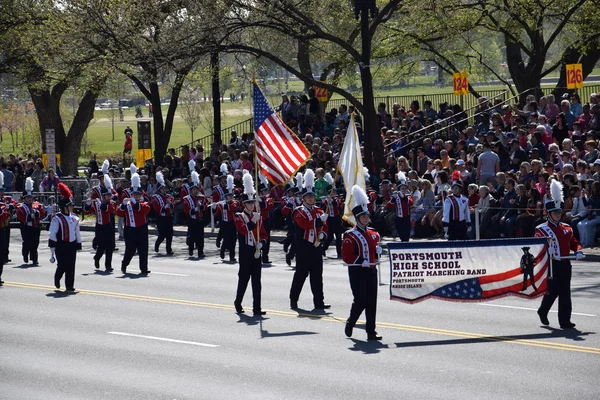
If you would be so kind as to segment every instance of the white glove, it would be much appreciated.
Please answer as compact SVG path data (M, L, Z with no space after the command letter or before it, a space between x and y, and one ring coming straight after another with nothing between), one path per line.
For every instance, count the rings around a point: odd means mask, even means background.
M324 240L326 236L327 235L323 232L320 232L319 235L320 240Z
M131 198L130 201L132 204L136 204L137 202L135 198Z
M212 203L211 206L212 209L215 209L216 208L218 203Z
M381 246L376 246L375 250L376 252L376 254L381 255L383 250Z
M467 232L471 233L470 232L472 231L472 227L470 226L467 227Z
M575 257L576 255L576 260L580 260L584 258L585 258L585 256L581 250L580 250L576 252Z
M324 213L320 215L320 218L322 222L326 222L326 221L328 218L328 214Z
M400 198L404 198L405 196L403 192L401 191L399 191L398 194Z
M449 238L448 231L448 227L444 227L444 238L447 239Z
M255 223L257 223L259 221L260 217L260 213L255 213L252 218L252 222Z
M91 201L89 198L86 202L86 205L89 206L90 206L92 202Z
M51 253L51 258L49 259L50 263L54 263L56 261L55 258L55 248L51 247L50 249Z
M362 267L369 268L371 267L371 263L369 261L365 260L364 262L363 260Z
M258 242L255 247L258 249L262 249L263 245L262 242Z

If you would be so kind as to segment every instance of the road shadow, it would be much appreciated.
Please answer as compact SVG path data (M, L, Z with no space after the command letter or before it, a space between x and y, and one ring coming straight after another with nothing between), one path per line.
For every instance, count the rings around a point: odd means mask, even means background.
M153 258L176 258L176 254L169 254L171 255L164 253L157 253L150 257Z
M272 338L281 337L300 336L313 335L318 334L317 332L303 331L294 331L275 333L271 333L264 329L263 325L263 321L261 318L260 323L260 330L261 338Z
M50 293L48 293L47 292L46 297L55 298L64 298L76 295L78 293L77 291L73 292L69 292L60 290L57 289Z
M243 313L237 313L238 318L240 319L236 322L239 323L244 323L249 326L252 326L257 325L262 323L262 322L265 318L261 316L256 316L256 317L250 314L250 315Z
M13 268L22 269L36 268L41 267L41 265L27 264L23 264L15 266L11 267Z
M121 279L130 279L134 280L136 279L145 278L149 277L150 274L135 273L136 274L128 272L116 278Z
M350 340L353 342L353 346L349 348L349 350L363 353L364 354L375 354L380 353L382 349L388 349L389 345L385 344L380 341L367 341L355 339L351 338Z
M579 341L584 341L584 336L592 335L596 332L583 332L573 329L563 330L542 326L550 331L546 333L541 333L505 336L485 336L474 338L467 338L444 340L418 341L408 342L401 342L395 343L396 348L419 347L439 346L450 345L472 344L485 343L487 344L495 342L510 342L522 340L548 339L557 338L564 338ZM542 344L545 342L539 342Z
M83 276L92 276L97 275L106 276L111 275L115 272L114 271L98 270L100 269L96 270L92 273L84 273L80 275Z

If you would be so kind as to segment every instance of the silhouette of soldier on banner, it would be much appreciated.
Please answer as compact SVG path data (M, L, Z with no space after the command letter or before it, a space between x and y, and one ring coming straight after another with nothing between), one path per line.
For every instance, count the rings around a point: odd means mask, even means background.
M530 276L531 286L533 287L534 291L538 290L535 285L534 271L535 259L533 255L529 253L530 247L522 247L524 254L521 259L520 266L521 264L521 271L523 274L523 286L521 291L525 291L527 288L527 280Z

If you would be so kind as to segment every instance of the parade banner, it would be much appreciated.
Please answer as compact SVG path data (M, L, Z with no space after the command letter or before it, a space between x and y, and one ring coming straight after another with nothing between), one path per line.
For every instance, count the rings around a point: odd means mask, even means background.
M415 303L431 298L450 301L486 301L511 295L532 299L545 294L550 267L550 262L547 239L543 238L467 241L392 243L388 244L390 263L390 299L411 303Z

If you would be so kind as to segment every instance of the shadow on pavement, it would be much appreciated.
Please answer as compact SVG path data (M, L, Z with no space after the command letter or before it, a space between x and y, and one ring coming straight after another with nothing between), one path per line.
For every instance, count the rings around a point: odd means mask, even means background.
M108 276L113 274L113 272L111 272L104 270L98 270L100 269L96 270L92 273L84 273L80 275L85 276L101 275Z
M401 342L395 343L396 348L415 347L419 347L449 345L474 344L479 343L508 342L523 340L543 339L562 338L579 341L584 341L583 335L584 336L595 334L595 332L583 332L573 329L565 330L546 327L542 327L551 331L547 333L540 333L519 335L507 336L488 336L473 338L468 338L444 340L421 341L407 342Z
M58 290L53 291L53 292L46 294L46 297L55 298L64 298L72 296L77 294L79 292L69 292Z
M255 316L242 313L240 313L236 315L238 315L239 319L238 323L244 323L250 326L258 325L259 323L262 324L262 320L266 319L265 318L261 316L259 316L255 317Z
M116 278L121 279L135 279L146 278L150 275L149 274L133 273L128 272Z
M379 341L366 341L354 339L350 339L353 343L353 347L350 347L349 350L354 351L361 352L364 354L375 354L380 353L382 349L388 349L390 346Z
M22 265L13 266L12 268L22 269L26 269L33 268L41 267L41 265L27 264L20 264Z

